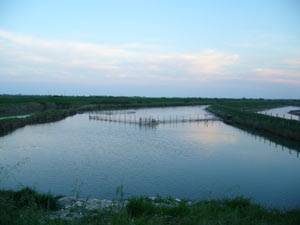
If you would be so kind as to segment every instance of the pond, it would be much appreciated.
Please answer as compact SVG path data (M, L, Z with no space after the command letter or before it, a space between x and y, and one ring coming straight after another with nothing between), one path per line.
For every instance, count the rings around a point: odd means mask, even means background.
M122 184L125 197L139 195L153 196L157 194L164 196L170 196L195 200L238 196L242 195L266 206L284 208L300 207L300 160L297 152L275 144L265 139L257 137L219 121L160 124L156 126L140 126L136 124L130 124L93 120L89 120L89 112L70 117L58 122L24 127L10 134L0 138L0 188L19 188L23 186L33 187L39 191L65 195L78 194L83 197L94 197L111 199L116 197L116 188ZM151 108L116 112L122 114L126 113L138 116L154 116L167 117L171 115L186 116L199 114L209 118L203 106L186 107Z
M282 107L274 108L266 110L259 112L260 113L267 115L289 119L300 121L300 116L291 114L288 112L295 110L300 110L300 107L294 106L285 106L287 107Z

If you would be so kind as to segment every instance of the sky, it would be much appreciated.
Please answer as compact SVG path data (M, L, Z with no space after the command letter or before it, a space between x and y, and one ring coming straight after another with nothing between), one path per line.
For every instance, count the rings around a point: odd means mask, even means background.
M36 94L93 95L192 97L300 98L300 0L294 0L209 0L148 0L106 1L46 0L42 1L34 0L21 1L11 0L0 0L0 94Z

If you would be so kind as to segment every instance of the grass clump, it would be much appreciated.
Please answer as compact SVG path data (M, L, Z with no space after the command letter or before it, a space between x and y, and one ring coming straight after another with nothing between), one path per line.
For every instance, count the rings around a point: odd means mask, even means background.
M96 225L108 224L121 225L147 225L178 224L187 225L200 224L211 225L215 224L234 225L264 225L268 224L277 225L300 225L300 209L284 212L272 209L267 209L253 203L248 199L240 197L230 199L220 200L200 201L192 203L185 201L179 201L172 198L155 198L154 200L146 197L138 197L129 199L128 204L117 210L113 208L100 210L95 213L87 214L82 218L70 220L55 219L51 219L49 215L55 210L59 209L57 202L58 198L48 194L41 194L29 188L25 188L19 191L10 191L8 190L0 191L0 224L33 225L43 224L56 225L83 225L87 224Z
M187 225L194 224L201 224L248 225L283 224L287 225L289 224L293 225L300 224L300 211L296 210L287 212L282 212L278 210L264 208L258 205L253 203L248 199L241 197L231 199L215 200L194 202L190 204L185 201L170 203L170 199L161 199L160 202L152 201L147 198L137 198L131 199L126 207L126 212L128 217L132 223L130 224L183 224Z
M12 206L20 209L23 208L35 208L47 210L56 210L59 208L57 202L57 197L55 197L50 194L41 194L32 189L28 188L24 188L19 191L4 190L0 191L1 208L3 208L6 206Z
M155 213L157 210L153 202L146 198L134 198L130 200L126 207L127 212L130 217L140 217L155 214Z
M29 224L33 221L37 221L41 218L43 213L53 210L57 210L59 208L57 202L57 197L55 197L50 194L41 194L29 188L24 188L19 191L3 190L0 191L0 224L6 225L15 224ZM41 223L31 223L33 224L39 224Z
M248 199L240 197L230 199L202 201L194 202L180 201L170 198L157 198L154 200L146 197L130 198L126 206L119 208L110 208L87 213L84 217L70 220L54 219L50 217L54 210L58 209L56 196L40 194L30 189L26 188L16 192L12 191L0 191L0 225L37 225L41 224L50 225L102 225L106 224L119 225L164 225L168 224L185 225L269 225L300 225L300 209L288 211L281 211L273 209L268 209L253 203Z

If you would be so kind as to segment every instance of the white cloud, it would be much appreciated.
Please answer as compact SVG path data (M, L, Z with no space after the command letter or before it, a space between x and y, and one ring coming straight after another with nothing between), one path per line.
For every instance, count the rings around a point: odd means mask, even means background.
M300 67L300 58L295 58L297 59L290 59L285 61L285 63L289 65L294 66Z
M284 77L293 77L300 78L300 71L296 71L287 69L283 69L265 68L257 68L259 69L255 69L256 74L260 76L267 77L279 77L277 76Z
M0 30L0 79L5 80L13 79L16 80L30 80L72 82L90 82L90 83L111 81L116 82L120 81L133 82L148 82L186 80L204 80L215 79L228 73L228 67L238 63L239 57L237 54L226 53L215 50L210 50L194 53L188 53L164 52L157 46L132 43L121 45L106 45L89 43L51 40L19 35L9 32Z
M254 72L257 78L260 79L270 81L276 83L282 83L299 85L300 83L300 71L290 68L257 68L259 69L255 69Z

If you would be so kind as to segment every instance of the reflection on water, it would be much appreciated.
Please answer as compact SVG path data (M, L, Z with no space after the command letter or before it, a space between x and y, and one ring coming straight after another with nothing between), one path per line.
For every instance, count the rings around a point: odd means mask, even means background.
M233 136L226 132L220 132L220 126L218 126L218 123L212 122L211 123L207 123L206 126L205 130L197 129L196 129L192 132L182 134L187 138L188 138L192 141L196 141L200 144L211 145L216 145L233 144L237 142L238 142L238 138L235 136Z
M282 118L295 120L300 121L300 116L291 114L289 112L293 110L300 110L300 107L293 106L289 106L287 107L282 107L270 109L259 112L260 113L267 115L278 117Z
M154 128L144 127L132 124L116 123L89 120L87 113L73 116L59 122L25 127L18 130L0 139L0 165L13 166L18 162L28 158L25 164L21 164L9 178L0 183L1 188L9 188L16 187L20 184L32 186L41 191L67 195L78 193L82 196L94 196L102 198L113 198L115 194L115 188L123 183L125 196L140 195L170 195L181 198L197 199L218 198L239 195L250 197L260 203L270 206L292 208L300 205L300 160L295 151L277 145L267 140L227 125L219 121L165 124L160 124ZM172 114L184 114L205 113L202 107L170 107L135 110L137 115L151 115L156 114L161 117Z

